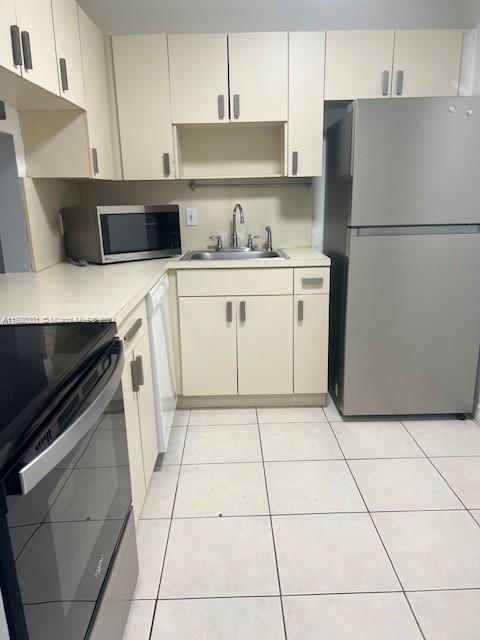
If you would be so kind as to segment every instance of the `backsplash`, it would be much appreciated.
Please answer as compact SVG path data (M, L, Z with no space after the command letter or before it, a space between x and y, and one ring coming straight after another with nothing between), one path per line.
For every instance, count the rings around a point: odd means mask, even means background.
M241 204L245 213L245 225L238 225L239 239L245 245L249 232L260 235L259 245L263 245L266 239L265 225L271 225L274 247L286 247L311 246L312 232L312 187L304 182L273 181L256 185L249 181L247 185L229 183L210 185L206 183L197 184L195 190L191 190L187 181L158 182L154 181L136 182L86 182L80 184L82 204L114 205L139 204L163 204L176 203L180 205L180 217L183 250L200 249L212 244L208 237L214 234L221 234L226 245L230 245L232 210L237 202ZM196 207L198 211L198 226L185 226L185 207Z

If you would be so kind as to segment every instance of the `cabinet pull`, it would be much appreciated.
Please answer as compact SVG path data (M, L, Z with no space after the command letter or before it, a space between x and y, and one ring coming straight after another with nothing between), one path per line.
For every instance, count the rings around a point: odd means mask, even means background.
M308 278L302 278L302 286L304 286L309 287L307 286L323 287L324 278L322 277L310 277Z
M240 115L240 98L239 94L235 94L234 97L234 119L239 119Z
M140 387L144 385L144 377L143 360L142 356L137 356L135 359L137 366L138 386Z
M218 119L223 120L225 116L225 100L224 95L218 95Z
M143 323L143 320L139 317L133 324L130 328L125 334L124 339L125 343L131 341L136 334L137 334Z
M301 322L303 321L304 317L304 302L301 300L299 300L298 303L298 321Z
M134 392L138 392L140 388L139 380L137 363L137 359L133 359L130 364L131 370L132 387Z
M33 70L33 65L30 40L29 32L25 31L21 31L21 37L23 53L24 64L24 68L28 70Z
M164 176L169 178L170 174L170 154L168 153L164 153L163 156L163 164Z
M297 175L298 171L298 151L293 151L292 156L292 175Z
M62 89L64 92L68 91L69 87L68 82L67 63L65 58L60 58L59 61L60 70L61 82Z
M96 148L92 148L92 152L93 172L96 176L99 172L98 153Z
M397 80L396 95L399 96L403 95L404 75L404 71L400 69L397 73Z
M240 320L243 324L246 320L246 305L245 301L241 301L240 304Z
M16 25L11 25L10 29L11 35L12 48L13 58L13 62L15 66L22 66L23 63L22 52L20 34L20 28Z
M383 72L382 87L382 96L386 97L387 96L389 95L389 85L390 73L387 69Z
M226 305L226 319L227 323L231 323L233 320L233 306L231 301L228 301Z

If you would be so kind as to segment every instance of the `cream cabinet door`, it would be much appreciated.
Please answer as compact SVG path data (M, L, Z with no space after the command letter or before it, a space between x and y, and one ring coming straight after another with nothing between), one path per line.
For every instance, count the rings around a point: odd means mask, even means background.
M380 31L330 31L326 35L325 91L325 100L347 100L361 98L381 98L390 96L394 43L394 31L386 30Z
M154 392L150 348L148 332L145 332L134 349L134 356L139 378L139 389L137 394L140 430L142 447L145 484L147 491L159 452L156 422Z
M17 22L22 34L23 56L23 77L55 94L60 95L57 67L53 21L51 0L16 0L16 7Z
M2 0L0 11L0 66L1 66L18 75L21 75L21 65L16 65L14 60L11 29L17 25L15 0ZM20 41L19 31L18 30L17 43Z
M140 517L146 493L144 468L139 416L138 410L137 395L133 388L132 373L132 364L134 357L133 353L126 357L122 379L122 387L124 407L126 423L127 441L129 460L133 507L136 523Z
M181 297L179 303L180 337L183 392L183 396L216 396L237 394L237 369L235 303L234 298L222 297Z
M124 180L146 180L173 179L175 175L173 163L173 145L167 45L166 35L143 35L139 36L116 36L112 38L121 145Z
M394 74L392 92L392 97L458 96L463 42L463 30L407 30L395 32Z
M80 107L85 109L85 96L78 15L78 6L75 0L52 0L52 5L54 25L58 72L60 87L60 95Z
M291 394L293 390L293 296L251 296L237 298L238 354L238 390L240 395L279 394Z
M253 122L286 121L288 117L288 33L241 33L228 35L230 95L230 117L231 121Z
M329 296L325 294L318 295L295 295L295 304L294 335L294 394L323 394L328 392L328 346L329 324Z
M92 177L103 179L114 179L114 167L112 137L110 125L110 113L104 37L96 26L83 10L79 8L79 21L84 75L88 130L91 149L91 157Z
M288 146L289 150L288 171L288 176L322 176L323 158L324 88L325 32L291 32L289 36L289 105L288 128Z
M172 117L174 123L212 123L228 121L228 73L227 36L223 34L194 34L190 35L168 35L168 47L170 74Z

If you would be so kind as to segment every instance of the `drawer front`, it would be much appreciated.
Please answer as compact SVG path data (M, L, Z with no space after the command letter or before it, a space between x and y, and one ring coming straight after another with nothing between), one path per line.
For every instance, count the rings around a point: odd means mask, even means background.
M301 294L306 295L310 294L329 293L330 287L330 269L325 267L318 267L314 268L298 268L294 269L294 290L295 294Z
M253 268L251 269L235 269L181 270L177 270L178 295L182 297L197 296L225 296L230 297L252 295L287 295L293 293L293 269L283 268L269 269Z
M147 318L146 303L144 299L122 322L119 327L118 334L124 343L125 354L129 353L143 335L147 329Z

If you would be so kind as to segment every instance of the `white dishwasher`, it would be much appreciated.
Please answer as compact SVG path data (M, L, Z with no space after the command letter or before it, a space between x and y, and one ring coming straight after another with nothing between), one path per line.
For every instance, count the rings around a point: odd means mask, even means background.
M152 361L157 431L158 437L159 453L166 452L174 418L177 401L175 370L168 299L168 278L165 274L147 296L147 307L148 323Z

